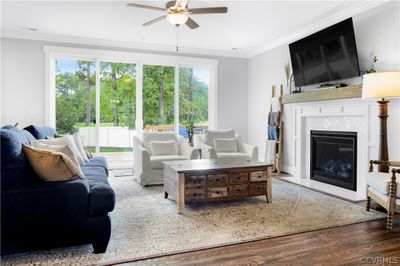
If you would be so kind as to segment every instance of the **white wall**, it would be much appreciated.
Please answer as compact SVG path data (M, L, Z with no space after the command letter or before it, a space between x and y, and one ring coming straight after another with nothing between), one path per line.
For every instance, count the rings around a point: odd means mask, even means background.
M361 70L367 69L370 65L373 55L378 55L379 61L376 66L378 71L400 70L400 11L400 2L390 2L383 5L353 17L356 38ZM264 154L266 135L266 120L271 92L271 85L285 84L284 64L288 62L289 58L289 50L288 45L283 45L251 58L248 63L248 78L249 82L248 93L248 138L250 143L254 143L260 147L260 158L264 158ZM389 108L388 130L389 150L389 157L392 159L400 160L400 142L399 138L400 128L400 100L391 100ZM284 120L283 161L286 170L294 165L294 157L293 150L288 143L290 143L289 138L293 137L293 117L291 105L285 105L284 110ZM360 82L360 78L349 82Z
M26 40L1 38L1 74L2 78L1 87L1 125L12 124L19 122L21 127L33 124L43 125L45 122L45 84L44 79L45 75L44 70L45 62L43 48L44 45L63 46L137 52L144 52L149 53L149 51L107 47L90 46L86 45L56 43ZM219 128L235 128L238 133L242 135L245 140L247 139L247 59L208 56L210 58L219 60L218 73L218 84L217 123ZM203 57L207 56L202 56L182 54L182 56ZM156 52L159 54L168 54L177 55L172 53L164 53Z

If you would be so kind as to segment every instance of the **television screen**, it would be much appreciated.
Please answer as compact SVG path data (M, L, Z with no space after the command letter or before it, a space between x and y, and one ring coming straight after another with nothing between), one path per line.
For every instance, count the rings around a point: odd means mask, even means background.
M356 44L352 19L350 18L323 30L309 36L293 43L289 44L290 53L293 71L294 79L296 87L307 85L327 82L354 77L360 75Z

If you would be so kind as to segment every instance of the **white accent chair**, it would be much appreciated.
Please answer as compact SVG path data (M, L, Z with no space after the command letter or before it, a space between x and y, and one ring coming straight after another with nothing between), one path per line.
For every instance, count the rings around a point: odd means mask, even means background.
M400 168L393 168L396 167L400 167L400 162L388 161L371 160L370 163L369 172L366 177L367 187L366 192L367 196L366 209L369 212L371 204L371 199L387 210L387 230L392 230L394 214L396 213L400 213L400 177L396 177L396 173L398 176L400 173ZM379 172L373 171L373 164L389 166L389 173Z
M239 135L235 133L234 129L229 129L227 130L205 130L203 134L194 135L194 147L195 147L201 150L201 159L214 159L221 158L225 159L242 160L251 160L258 161L258 146L252 145L245 143L241 140ZM236 137L237 145L237 152L218 152L214 146L214 138L231 139Z
M168 161L197 159L198 155L198 150L190 146L181 136L177 137L175 133L144 132L142 140L139 136L134 136L134 172L138 182L139 183L144 186L149 185L158 185L164 183L163 172L163 162ZM178 154L153 156L151 153L151 142L156 141L172 141L170 140L176 141L178 148Z

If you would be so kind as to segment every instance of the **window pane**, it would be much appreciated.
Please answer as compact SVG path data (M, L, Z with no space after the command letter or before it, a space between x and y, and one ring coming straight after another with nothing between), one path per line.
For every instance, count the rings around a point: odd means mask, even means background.
M143 123L145 131L174 131L174 75L175 68L170 66L148 65L143 65Z
M95 131L90 129L95 126L95 61L84 61L57 59L56 64L56 129L59 134L71 134L76 132L80 133L85 143L89 148L91 152L95 151L96 140Z
M136 112L135 108L136 94L135 65L131 64L104 62L101 62L100 65L100 137L100 152L132 152L132 142L135 126L135 116Z
M180 134L185 137L188 137L186 130L183 130L189 122L193 122L195 127L195 132L201 132L203 129L208 128L208 94L209 74L209 70L205 68L180 68L179 76L180 80L179 84L180 88L180 100L179 105L181 129L180 130Z

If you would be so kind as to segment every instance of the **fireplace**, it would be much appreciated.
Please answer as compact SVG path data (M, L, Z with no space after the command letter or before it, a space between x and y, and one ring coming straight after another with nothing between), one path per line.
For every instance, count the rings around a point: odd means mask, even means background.
M351 190L356 191L357 171L357 132L319 131L311 130L311 136L310 147L311 154L310 163L311 161L310 176L311 179Z

